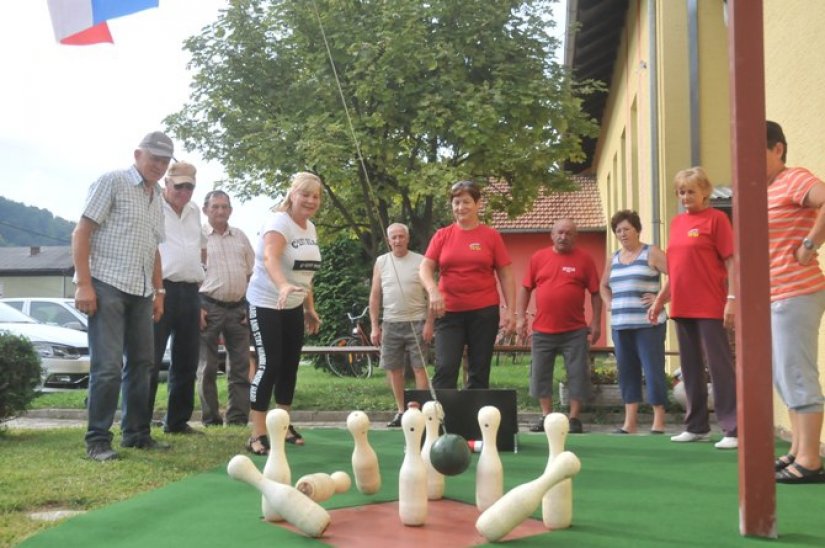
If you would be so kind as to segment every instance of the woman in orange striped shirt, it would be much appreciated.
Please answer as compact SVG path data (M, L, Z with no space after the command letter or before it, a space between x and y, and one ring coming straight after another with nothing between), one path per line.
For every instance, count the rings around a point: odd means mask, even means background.
M767 162L769 239L771 294L772 355L774 383L778 392L788 407L792 431L792 443L789 453L775 460L776 481L780 483L825 483L825 473L819 451L825 401L819 379L817 363L819 327L825 308L825 279L817 259L817 250L825 239L825 184L805 168L786 168L787 141L779 124L767 121Z

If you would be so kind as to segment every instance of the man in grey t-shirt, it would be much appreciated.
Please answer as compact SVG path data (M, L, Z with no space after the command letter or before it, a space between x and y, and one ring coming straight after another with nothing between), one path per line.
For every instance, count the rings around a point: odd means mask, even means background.
M386 370L397 408L397 413L388 426L400 428L404 405L404 368L408 362L415 373L416 389L428 389L427 373L425 368L428 343L432 340L434 319L429 313L426 291L421 283L418 272L423 256L408 250L409 231L406 225L396 223L388 226L387 233L391 252L378 257L375 264L369 302L371 325L371 339L374 345L381 345L381 367ZM379 321L383 308L383 322Z

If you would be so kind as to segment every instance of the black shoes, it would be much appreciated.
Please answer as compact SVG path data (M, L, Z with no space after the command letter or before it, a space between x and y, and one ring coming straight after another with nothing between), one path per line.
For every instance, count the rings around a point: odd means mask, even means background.
M569 433L578 434L583 433L583 426L581 421L577 418L569 418Z
M403 413L398 412L391 421L387 423L387 427L401 427L402 423L401 423L403 415Z
M545 416L543 416L543 417L531 426L530 425L529 431L532 432L544 432L544 424Z
M181 429L176 430L172 430L164 429L164 433L178 435L204 435L203 431L192 428L189 424L185 424Z
M584 432L582 422L577 418L569 418L569 433L579 434ZM538 433L540 432L544 432L544 421L546 417L544 416L531 426L529 427L529 431Z
M101 462L118 459L118 454L114 451L109 443L96 443L88 446L86 450L87 458L94 461Z
M168 450L171 446L167 443L155 440L150 436L139 438L135 440L126 441L126 440L121 441L121 447L148 450Z

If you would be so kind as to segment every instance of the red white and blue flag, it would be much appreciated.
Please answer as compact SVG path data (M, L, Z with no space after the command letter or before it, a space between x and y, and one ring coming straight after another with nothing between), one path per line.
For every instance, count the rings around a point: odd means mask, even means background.
M70 45L87 45L106 42L114 43L107 24L108 20L158 6L160 0L48 0L48 5L56 38L60 43Z

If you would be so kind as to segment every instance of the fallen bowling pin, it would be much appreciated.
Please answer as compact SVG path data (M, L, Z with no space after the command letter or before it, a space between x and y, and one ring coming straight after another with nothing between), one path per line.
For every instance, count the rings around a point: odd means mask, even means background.
M399 473L399 516L402 523L408 526L419 526L425 523L427 515L427 470L426 465L421 455L421 441L426 421L421 411L417 408L408 408L402 418L402 427L405 439L405 455Z
M549 489L542 499L542 521L547 528L552 530L568 528L572 524L573 510L573 488L571 479L565 479ZM547 467L551 466L553 459L564 451L566 438L569 431L569 419L562 413L551 413L544 419L544 430L547 436L549 452Z
M476 530L489 541L494 542L502 538L529 517L538 508L544 494L557 483L574 475L580 470L580 461L572 452L562 452L552 463L539 478L513 488L480 515L476 523Z
M311 499L316 502L322 502L331 498L334 494L346 492L351 487L351 481L349 476L346 472L340 471L336 471L331 474L319 473L309 474L301 477L295 484L295 488Z
M483 512L503 495L503 468L497 448L497 435L501 419L500 411L495 406L483 406L478 413L478 422L482 435L482 446L476 470L476 505L479 511Z
M445 486L444 475L437 471L433 466L430 457L430 451L435 440L439 437L440 429L444 416L443 408L439 402L435 401L427 401L424 405L422 411L426 421L426 434L424 444L421 450L421 454L427 469L427 495L429 500L439 500L443 497Z
M269 411L265 418L267 433L270 444L270 450L263 471L263 476L268 479L286 485L291 485L291 471L287 459L285 449L285 439L290 421L289 413L283 409L277 408ZM271 508L262 497L262 513L266 521L273 522L282 521L283 517Z
M258 489L268 505L284 519L307 535L313 537L320 537L328 527L331 519L326 510L291 486L278 483L264 477L258 470L250 459L244 455L237 455L230 460L227 466L228 475L236 480L242 481Z
M381 479L377 456L375 452L368 442L368 432L371 424L368 417L363 411L352 411L347 418L347 427L354 439L354 448L352 456L352 467L357 489L363 494L376 494L381 488Z

